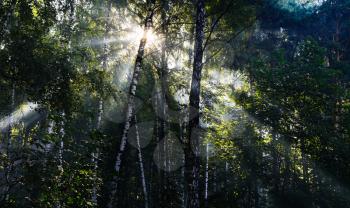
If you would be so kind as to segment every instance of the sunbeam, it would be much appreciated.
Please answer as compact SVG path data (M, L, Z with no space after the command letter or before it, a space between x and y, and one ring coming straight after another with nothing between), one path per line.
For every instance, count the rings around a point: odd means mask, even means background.
M2 111L0 118L0 207L108 207L138 207L221 208L234 207L263 208L294 207L323 208L350 207L350 0L123 0L0 0L0 107Z
M38 107L38 104L30 102L27 103L21 104L20 107L13 112L8 116L0 120L0 131L2 131L6 130L11 126L15 124L20 122L24 122L24 118L25 120L28 115L35 116L30 114L34 113Z

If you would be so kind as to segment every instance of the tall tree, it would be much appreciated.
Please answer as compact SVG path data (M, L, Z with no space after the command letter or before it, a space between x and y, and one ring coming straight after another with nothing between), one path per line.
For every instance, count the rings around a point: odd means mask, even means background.
M205 25L205 0L198 0L196 3L196 21L194 50L193 69L190 94L189 101L190 99L189 110L189 118L191 118L187 127L187 137L185 143L185 159L186 175L188 194L188 200L187 207L195 208L200 206L200 201L199 178L200 170L199 145L199 139L197 134L192 134L194 129L199 128L200 102L200 95L201 85L200 85L202 73L203 63L203 47L205 35L204 33Z
M115 162L115 167L116 175L113 180L114 180L113 186L111 192L111 198L108 207L113 207L114 199L115 201L115 196L117 191L118 175L120 171L123 153L124 153L127 143L127 138L128 134L131 124L134 112L133 113L134 106L134 102L138 83L140 75L142 71L142 66L143 58L147 41L148 34L153 26L153 19L155 7L155 0L147 0L147 12L146 17L144 21L144 27L143 36L140 42L135 62L134 69L130 86L129 90L126 114L125 126L124 127L119 150Z

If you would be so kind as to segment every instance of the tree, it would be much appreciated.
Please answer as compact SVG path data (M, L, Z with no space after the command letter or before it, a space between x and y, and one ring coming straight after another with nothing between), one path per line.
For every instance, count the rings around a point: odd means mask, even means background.
M154 6L154 0L148 0L147 3L147 12L146 17L144 21L144 33L139 46L138 52L136 57L134 70L132 80L130 85L128 101L127 108L126 121L122 137L118 154L115 163L115 170L117 174L119 173L123 154L125 150L127 139L127 137L133 116L134 112L134 99L140 74L142 70L142 63L146 44L147 40L147 35L153 26ZM112 207L114 202L114 198L118 187L113 187L111 195L112 196L109 203L108 207ZM118 176L116 176L115 181L116 181L114 186L117 186Z

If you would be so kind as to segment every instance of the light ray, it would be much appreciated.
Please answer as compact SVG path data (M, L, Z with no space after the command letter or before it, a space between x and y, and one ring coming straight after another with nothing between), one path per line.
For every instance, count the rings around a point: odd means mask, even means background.
M38 107L38 104L30 102L22 104L17 109L8 116L7 116L0 120L0 131L3 131L7 129L11 126L17 123L24 121L26 118L28 116L35 112Z

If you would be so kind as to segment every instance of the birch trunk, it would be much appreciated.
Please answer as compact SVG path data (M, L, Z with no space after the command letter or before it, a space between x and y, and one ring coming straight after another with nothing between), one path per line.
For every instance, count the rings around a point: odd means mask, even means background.
M303 138L301 141L301 153L302 165L303 179L305 182L305 184L308 184L309 182L308 165L307 154L304 152L306 152L305 141Z
M161 18L163 23L162 26L162 32L164 36L164 41L162 45L161 57L160 78L160 100L159 106L161 110L160 115L160 120L159 118L160 123L159 138L160 140L164 139L167 131L167 107L168 100L167 98L168 82L167 49L168 45L168 28L167 24L165 24L168 20L167 14L169 6L168 0L163 0L162 5ZM168 153L169 147L168 140L164 140L162 149L163 161L163 170L161 178L161 186L160 191L161 189L160 197L161 195L161 201L160 206L166 206L170 199L167 198L168 194L168 177L169 177L167 169L170 168L168 161L169 160Z
M136 114L134 118L135 122L136 136L137 145L138 155L140 170L141 177L143 190L144 195L145 207L146 208L150 207L149 206L148 197L147 187L146 184L146 180L144 170L144 165L143 161L142 152L140 144L140 140L138 128L137 123L137 121Z
M162 177L160 168L157 168L157 193L156 197L157 197L156 204L157 206L155 207L160 207L162 195L162 183L163 179ZM158 115L156 115L155 118L155 127L154 125L155 139L158 144L161 140L160 135L160 119ZM155 102L155 106L156 110L157 110L160 104L159 102L160 98L160 94L159 89L157 89ZM157 161L160 161L161 155L161 148L160 151L157 152ZM154 76L157 81L156 73L153 74L155 74ZM158 86L157 82L156 85ZM154 167L150 168L153 169L153 168Z
M206 146L206 159L205 176L205 194L204 198L205 202L205 207L208 207L208 190L209 174L209 143L207 143Z
M58 181L58 186L61 190L62 185L63 187L62 175L64 171L63 162L64 146L65 128L64 130L65 124L65 114L63 111L61 114L62 120L60 123L60 127L59 132L60 136L60 140L58 148L58 163L59 161L58 168L59 172ZM62 207L63 203L62 202L63 199L58 199L58 200L55 207L59 208Z
M107 207L112 208L117 190L118 177L120 170L122 161L122 157L124 152L126 148L128 134L133 116L134 101L139 78L142 70L142 65L145 48L147 40L147 33L152 29L153 23L154 5L153 0L152 2L148 2L149 6L148 13L145 20L144 33L140 43L135 63L133 75L130 86L127 106L126 113L126 117L125 124L119 149L115 162L115 166L116 175L113 180L113 185L111 193L111 197Z
M272 165L273 183L273 191L276 193L278 193L279 189L280 179L279 181L280 176L279 171L279 162L278 155L277 136L275 132L272 132L272 147L271 151L272 155Z
M186 140L185 149L185 155L186 177L188 189L189 201L186 207L197 208L200 206L199 193L199 183L200 161L198 151L199 153L199 139L198 135L191 135L192 129L199 127L199 114L200 92L200 88L201 74L203 66L202 60L203 58L203 44L204 38L205 16L204 0L198 0L196 6L196 24L195 35L194 58L192 80L191 86L190 97L190 103L189 118L194 118L189 121L188 130L188 136Z
M108 34L110 31L110 23L109 25L110 12L112 5L112 4L111 0L108 4L106 11L107 15L105 26L104 43L103 53L102 64L102 70L107 71L108 63L108 45L107 38ZM92 190L92 201L96 206L97 204L97 182L96 184L97 178L98 163L99 157L99 147L98 149L97 147L96 152L92 153L92 161L94 165L94 186ZM102 121L103 111L103 107L104 103L103 101L103 97L101 96L99 100L98 113L97 118L96 129L100 131Z
M97 183L97 176L99 156L100 152L98 147L96 150L96 152L93 152L91 156L92 159L91 160L94 166L94 180L94 184L92 190L92 197L91 199L94 205L97 205L97 194L98 190ZM101 125L103 110L103 101L102 98L99 102L98 116L96 125L97 129L100 129Z
M60 174L58 178L58 186L60 190L63 185L63 181L62 177L64 170L64 163L63 165L64 159L63 160L64 152L64 140L66 136L66 132L65 129L67 125L68 118L70 117L70 112L66 107L68 106L64 106L60 113L61 115L60 129L59 128L60 140L58 154L59 163L58 168L60 172ZM68 7L70 8L69 15L66 13L62 16L66 17L68 15L68 25L69 29L66 34L62 35L68 40L68 44L67 45L69 50L72 50L72 45L71 40L73 32L73 28L75 17L75 0L71 0L70 2L66 2ZM64 204L64 199L60 198L59 198L57 203L56 204L56 208L60 208L65 205ZM66 77L64 81L67 83L69 82L68 78ZM68 57L69 62L70 61L70 57ZM67 86L69 86L68 83Z

